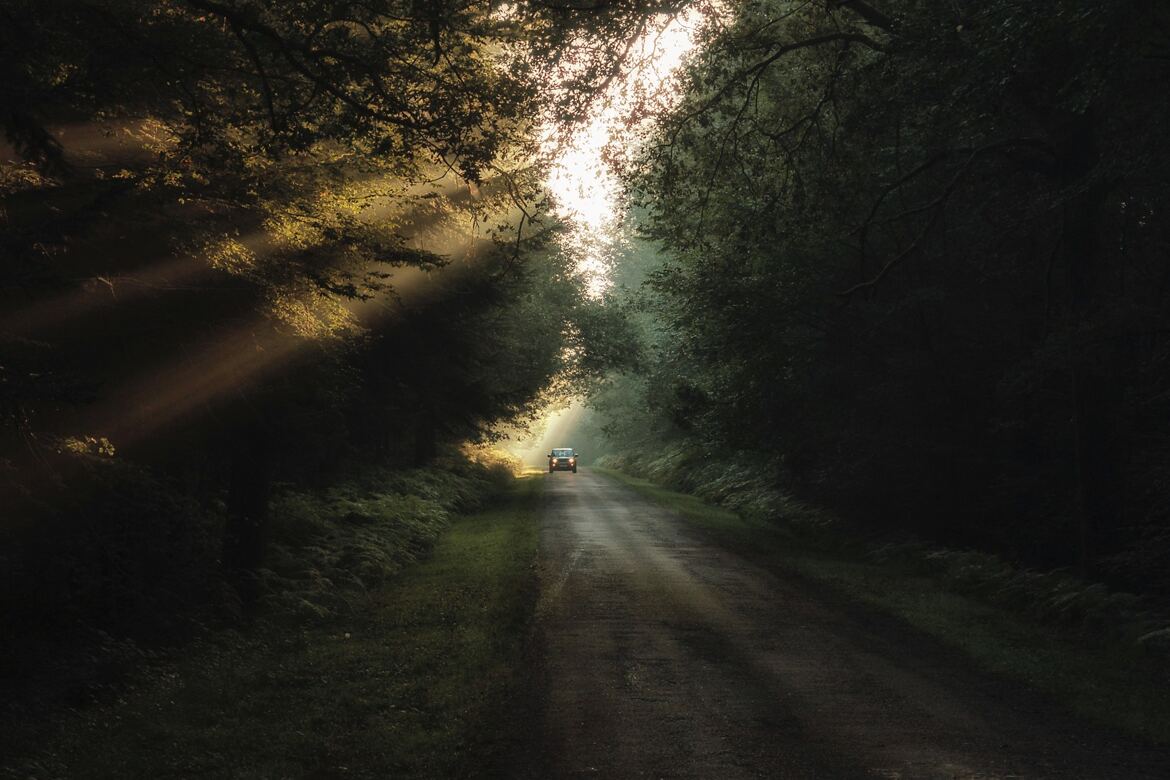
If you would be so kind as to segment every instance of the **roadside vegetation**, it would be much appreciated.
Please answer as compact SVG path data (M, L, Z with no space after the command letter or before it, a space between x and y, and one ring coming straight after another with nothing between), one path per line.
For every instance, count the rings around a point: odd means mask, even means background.
M596 468L675 512L704 537L767 567L825 586L848 599L874 607L962 652L981 668L1044 692L1082 715L1103 724L1164 743L1170 743L1170 648L1167 616L1152 609L1148 601L1082 580L1066 572L1041 573L1018 568L983 552L951 550L918 542L892 543L844 529L828 515L791 501L772 517L706 500L603 465ZM743 506L743 496L731 505Z
M896 0L838 3L765 0L732 6L681 71L677 103L654 111L649 142L624 160L625 180L633 194L632 239L615 265L620 288L612 296L641 327L639 370L616 377L593 401L611 453L644 460L672 457L662 468L695 475L696 485L715 486L713 471L753 475L746 496L773 489L827 508L859 529L916 535L940 546L977 549L1033 570L1071 569L1089 581L1170 601L1170 273L1165 259L1170 203L1169 104L1161 98L1170 64L1170 6L1146 0L944 3Z
M0 416L0 711L76 706L113 695L136 667L219 626L256 620L331 620L363 608L367 594L420 554L453 514L474 510L478 468L461 462L461 446L490 444L498 427L532 421L551 398L582 388L617 360L606 346L623 322L589 296L570 256L557 248L558 223L543 190L542 134L573 128L599 90L626 64L613 56L655 13L650 2L580 11L541 3L428 3L380 0L363 4L114 0L1 0L0 5ZM581 69L568 85L565 58L576 50Z
M535 602L536 512L542 481L479 468L457 473L433 469L350 484L321 495L291 494L276 501L277 570L267 573L260 614L250 625L208 631L187 647L145 652L118 685L72 707L63 718L7 711L3 725L7 745L0 776L101 778L346 776L375 778L486 775L507 746L511 701L522 672L523 642Z

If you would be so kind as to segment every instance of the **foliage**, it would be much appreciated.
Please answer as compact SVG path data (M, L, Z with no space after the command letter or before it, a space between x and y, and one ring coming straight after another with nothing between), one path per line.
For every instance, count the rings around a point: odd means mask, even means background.
M608 368L619 353L621 321L584 296L580 278L545 245L555 226L541 198L542 136L589 103L624 60L611 56L669 6L640 0L589 10L539 2L377 0L361 4L246 0L69 0L51 4L0 1L0 125L7 143L0 161L0 448L16 494L36 493L38 461L54 441L95 442L191 504L214 507L223 564L246 601L256 596L254 571L264 565L270 497L282 481L313 489L350 475L366 461L421 468L464 440L487 440L500 420L531 418L552 387L580 387ZM208 525L180 511L174 522ZM565 42L591 44L575 56Z
M304 625L351 615L369 607L370 594L429 552L435 539L457 516L477 512L512 487L512 465L488 453L475 458L451 456L442 466L405 471L371 467L350 480L319 492L284 488L273 499L269 549L264 568L258 570L259 600L246 611L219 566L222 547L223 504L200 508L175 484L112 457L75 454L64 448L46 477L54 482L54 491L35 490L8 506L0 566L4 582L0 650L7 671L1 680L10 717L37 716L62 704L85 706L120 692L135 669L157 658L164 648L247 624Z
M830 524L832 520L828 513L796 499L776 486L766 469L744 459L735 459L734 453L715 458L678 441L660 451L635 455L605 455L598 461L601 467L640 477L670 488L682 491L751 519L795 527L818 527Z
M423 552L453 513L478 508L499 480L458 452L464 441L489 441L499 422L534 418L543 401L581 389L624 360L624 320L585 295L575 271L547 245L555 225L540 190L547 134L572 124L627 62L630 40L683 4L628 0L589 8L550 2L376 0L360 3L248 0L0 0L0 492L5 653L15 670L36 656L85 678L101 676L79 655L108 657L111 678L143 658L148 638L176 639L216 618L335 617ZM87 701L90 683L60 675L60 684Z
M1042 623L1061 625L1087 636L1102 637L1134 643L1149 643L1149 651L1157 653L1167 648L1155 646L1152 635L1165 626L1170 619L1153 607L1149 601L1133 594L1112 590L1100 583L1087 582L1066 571L1036 571L1017 567L999 557L974 550L957 550L933 547L920 542L909 541L875 546L868 554L878 562L893 562L907 569L937 578L948 588L1031 617Z
M1 777L64 776L79 778L229 776L233 777L339 775L364 778L465 776L500 773L506 738L527 723L508 709L528 672L522 642L535 605L535 557L540 480L512 481L501 508L454 518L430 557L371 590L331 620L270 620L253 633L217 632L185 648L175 649L139 668L117 697L69 712L52 721L23 713L3 718L8 749L0 759ZM408 474L404 479L419 485L446 480L438 470Z
M149 471L108 456L79 453L64 444L60 452L46 455L45 469L32 489L18 492L8 485L2 562L4 571L3 614L6 638L42 638L65 632L76 622L116 635L150 626L169 632L177 632L196 607L206 603L216 590L215 562L218 557L218 533L222 518L197 504Z
M453 470L431 468L406 471L371 470L359 479L329 488L321 494L292 491L279 495L273 501L272 543L266 566L260 572L263 610L275 619L320 620L354 612L356 601L363 602L371 591L410 564L425 556L437 536L446 528L454 516L482 510L486 500L503 492L512 480L512 471L501 464L456 463Z
M4 522L0 529L0 653L4 672L0 677L7 708L15 712L35 702L40 706L80 706L118 691L129 671L150 660L159 642L183 639L198 633L213 615L215 605L232 606L236 601L224 587L219 567L222 514L185 496L172 481L111 456L74 451L64 441L59 451L43 452L39 472L31 477L12 468L0 471L0 491L4 496Z
M746 3L710 33L684 75L680 105L658 117L654 136L626 175L641 206L640 227L663 251L657 263L640 258L648 281L640 303L651 316L645 378L617 379L598 403L624 452L643 452L677 441L707 457L764 466L770 483L830 506L859 526L913 531L952 544L971 545L1043 566L1074 565L1129 588L1165 592L1164 530L1166 266L1163 261L1170 161L1163 142L1170 117L1160 93L1165 76L1166 10L1155 3L1067 1L1045 4L807 3Z

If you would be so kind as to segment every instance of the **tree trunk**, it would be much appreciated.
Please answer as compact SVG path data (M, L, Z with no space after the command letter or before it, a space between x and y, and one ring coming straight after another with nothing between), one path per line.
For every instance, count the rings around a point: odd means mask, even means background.
M1100 222L1109 189L1105 182L1089 180L1097 160L1090 116L1070 134L1079 142L1069 146L1064 167L1067 175L1088 184L1066 204L1061 246L1068 277L1070 316L1068 339L1073 402L1073 420L1078 493L1077 541L1079 564L1082 574L1090 569L1095 555L1107 538L1107 531L1116 524L1121 502L1119 473L1112 432L1118 389L1111 367L1110 343L1100 321L1107 284L1100 234Z
M415 441L414 466L419 467L428 465L435 457L437 453L436 429L432 412L424 411L419 414L415 427Z
M256 573L264 561L271 477L270 448L266 436L256 428L251 428L237 438L231 456L231 470L227 501L227 514L223 546L223 561L228 574L245 603L253 603L258 595Z

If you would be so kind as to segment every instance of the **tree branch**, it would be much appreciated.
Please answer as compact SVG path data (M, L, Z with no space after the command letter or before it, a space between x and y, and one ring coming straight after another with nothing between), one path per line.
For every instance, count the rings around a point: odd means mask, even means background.
M1037 146L1048 148L1040 139L1024 138L992 142L973 149L949 149L935 154L906 174L883 189L860 228L860 250L863 256L866 251L868 231L884 201L888 196L943 160L956 154L966 153L967 157L953 175L940 195L925 205L904 210L885 222L893 221L928 211L933 212L925 227L908 247L889 261L871 279L856 284L839 293L843 298L861 290L876 287L886 274L918 248L930 230L937 222L945 208L947 202L965 175L980 156L991 152L1008 150L1018 146Z
M830 5L834 8L844 8L853 12L859 16L870 25L888 31L892 29L895 24L893 19L862 0L830 0Z
M680 117L675 124L675 128L671 135L670 145L673 145L679 131L686 123L710 109L715 105L737 84L747 77L752 76L752 83L757 82L762 72L786 54L806 48L811 48L834 42L859 43L880 52L887 52L889 47L863 34L851 32L834 32L782 45L763 59L748 67L741 69L736 76L726 81L711 97L704 101L696 108Z

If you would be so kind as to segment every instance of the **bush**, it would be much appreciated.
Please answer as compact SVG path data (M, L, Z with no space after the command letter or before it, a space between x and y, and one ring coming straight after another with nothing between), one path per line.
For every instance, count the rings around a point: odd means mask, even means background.
M40 453L38 473L18 479L15 468L0 472L0 497L5 521L0 528L0 663L4 708L26 715L29 707L48 707L62 701L74 707L111 694L119 688L126 674L151 656L154 643L192 634L205 607L226 593L217 571L222 520L182 495L173 485L140 467L103 454L64 449Z
M869 556L876 560L894 562L940 580L953 590L1011 610L1029 615L1039 621L1070 627L1087 635L1134 641L1156 636L1170 623L1170 619L1148 599L1129 593L1114 591L1100 583L1089 582L1063 570L1042 572L1021 568L995 555L973 550L955 550L931 546L915 541L882 544L872 549Z
M122 635L143 630L169 632L177 628L176 621L217 589L216 575L221 521L148 470L115 458L67 451L46 454L46 467L38 479L45 483L23 493L11 482L4 492L16 496L2 532L0 567L6 585L1 605L5 627L27 633L54 633L83 624L90 629Z
M746 455L713 455L683 444L666 446L655 458L636 457L625 455L606 455L598 460L598 465L650 480L658 484L693 495L751 518L771 522L782 522L793 527L821 527L833 523L831 514L796 499L777 487L768 465Z
M1087 635L1101 635L1141 644L1150 651L1170 651L1170 618L1149 599L1111 589L1102 584L1085 581L1064 570L1043 572L1026 569L988 552L950 549L912 539L891 541L852 529L848 535L838 530L823 532L834 522L831 513L796 500L776 487L761 467L744 458L711 457L690 446L672 445L652 459L607 454L598 464L694 495L710 503L723 506L743 516L788 526L815 544L836 551L851 547L873 560L891 563L938 580L949 589L1029 616L1041 622L1064 625Z
M512 471L500 462L452 458L440 467L395 471L373 468L354 480L319 493L288 490L274 498L271 509L271 542L268 567L261 572L262 603L269 619L328 619L350 608L353 600L425 554L454 514L470 513L478 509L512 478Z
M7 700L13 707L64 700L80 704L119 687L126 673L151 656L156 642L183 639L207 625L240 616L240 601L223 577L220 558L223 523L222 510L203 508L157 474L106 454L65 449L47 453L37 476L0 467L0 501L5 507L5 523L0 528L0 663ZM424 554L454 514L477 509L512 477L508 467L488 459L460 458L439 467L404 471L373 469L323 492L279 490L271 503L267 565L258 573L260 618L273 621L324 620L344 611L371 586L392 576Z

